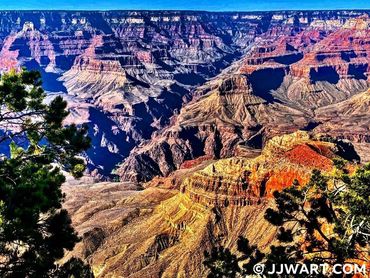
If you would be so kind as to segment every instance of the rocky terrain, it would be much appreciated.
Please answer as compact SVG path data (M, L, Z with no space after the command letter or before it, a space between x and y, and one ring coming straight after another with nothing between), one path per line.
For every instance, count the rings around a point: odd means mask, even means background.
M170 11L109 11L105 12L27 11L2 11L0 15L0 72L22 67L40 70L43 76L44 87L51 95L62 94L69 102L71 114L67 122L88 123L94 147L86 154L91 174L99 178L109 177L112 170L128 156L127 164L133 164L133 169L122 166L127 175L121 175L123 179L148 179L157 174L165 175L175 169L185 160L205 155L224 157L233 153L238 140L247 141L252 137L254 146L261 145L258 133L264 126L260 119L252 119L251 113L243 136L235 135L233 124L224 127L230 134L222 150L210 141L217 140L218 128L204 126L204 135L198 135L196 130L186 131L186 136L174 136L181 141L176 148L185 155L164 155L175 160L165 169L149 159L146 166L139 165L146 156L140 156L141 150L136 149L129 155L136 146L158 140L157 133L169 133L162 128L175 123L180 110L189 100L199 98L213 90L227 78L220 90L233 90L232 80L241 80L227 75L245 74L247 81L238 82L239 97L232 97L230 101L239 102L238 98L257 107L257 101L260 107L270 104L273 97L267 92L290 87L284 98L296 104L288 106L277 103L263 113L276 109L276 114L292 113L291 120L285 119L281 129L295 130L311 121L312 117L300 108L308 102L313 106L333 103L329 99L344 100L359 91L368 89L366 80L368 44L366 37L368 31L367 11L286 12L222 13ZM191 134L204 141L207 136L207 147L186 147L186 139L192 145ZM301 95L320 91L323 85L327 89L302 103ZM317 79L322 71L328 71L329 84ZM325 67L326 63L332 65L332 70L338 72L338 85L334 85L336 75ZM259 98L253 100L243 96L244 85L248 93ZM290 78L298 79L322 82L316 85ZM190 105L187 114L178 117L193 117ZM147 177L136 177L140 168ZM268 86L260 80L269 78ZM239 125L245 119L239 114ZM358 30L352 38L352 28ZM214 138L209 138L209 133L215 133ZM303 85L306 91L299 92ZM237 111L232 108L229 114ZM226 105L228 97L223 100Z
M317 132L325 134L331 134L338 138L350 139L356 147L356 150L360 155L363 162L370 162L369 151L370 151L369 140L370 131L369 118L370 91L368 90L355 96L336 105L331 105L323 109L318 109L318 119L324 123L317 128Z
M43 73L44 88L49 92L62 94L69 100L72 113L67 122L89 123L90 135L93 139L93 147L87 154L91 172L108 177L113 168L127 156L133 147L150 138L152 133L169 123L169 119L191 96L191 91L241 56L244 51L258 34L263 33L267 27L264 22L270 18L268 14L235 18L230 14L220 14L189 12L15 12L0 12L0 71L23 67L39 70ZM109 155L109 160L103 159Z
M183 179L169 188L165 180L171 180L172 176L146 184L146 189L137 191L135 186L125 183L108 183L78 186L64 186L67 197L66 207L72 215L74 225L83 238L73 252L67 254L67 258L73 255L82 257L90 263L97 277L205 277L207 272L202 264L204 251L220 244L235 249L235 243L239 235L246 236L264 251L272 243L277 229L263 219L265 209L271 205L272 192L290 186L295 178L303 185L307 182L313 169L319 169L329 175L333 169L332 159L342 156L347 159L355 159L352 145L343 141L329 142L302 131L274 138L268 142L260 155L254 158L239 156L196 165L193 171L177 170L173 175L180 173Z
M88 177L79 182L69 178L63 189L67 197L64 206L70 212L74 226L83 240L65 257L79 256L91 264L96 277L206 277L207 271L202 264L204 251L220 244L235 251L237 236L245 236L265 251L273 242L276 230L263 219L265 209L271 206L271 194L288 186L296 179L303 185L307 182L313 169L319 169L329 176L333 171L333 158L346 158L352 169L358 163L370 161L370 93L370 26L369 11L309 11L222 13L180 11L32 12L0 11L0 72L24 67L41 70L49 101L56 95L63 95L71 112L65 123L89 124L93 147L85 154L89 167ZM112 169L122 182L93 183L98 179L112 179Z
M368 160L367 150L369 145L369 112L367 99L370 77L370 41L369 16L364 16L346 22L329 31L325 29L320 30L312 28L293 30L289 34L284 30L269 31L261 35L246 56L219 75L196 90L194 100L184 106L178 115L173 118L170 126L153 134L151 140L135 148L121 166L118 172L123 180L140 181L147 181L158 175L165 176L177 169L186 161L202 157L220 158L231 157L251 148L262 148L266 141L276 135L290 133L296 130L312 130L316 133L323 133L352 141L358 148L364 162Z

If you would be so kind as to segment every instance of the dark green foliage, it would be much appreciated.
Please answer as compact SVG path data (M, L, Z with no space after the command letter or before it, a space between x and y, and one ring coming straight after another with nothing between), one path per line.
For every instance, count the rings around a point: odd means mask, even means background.
M255 273L253 271L253 266L263 260L265 255L261 252L258 249L256 245L250 245L249 240L242 237L239 237L237 244L238 250L241 254L241 255L238 259L238 260L243 262L242 271L241 271L243 275L251 274Z
M253 266L258 263L261 262L265 255L259 251L255 245L251 246L248 240L240 236L237 242L238 251L240 256L238 257L231 253L229 249L221 247L216 247L212 249L211 253L205 252L205 259L203 263L210 271L208 277L211 278L217 277L232 278L237 276L237 274L247 275L248 274L253 274ZM243 263L242 264L242 268L239 267L239 262Z
M67 212L61 208L64 197L61 191L61 185L66 179L57 165L79 178L85 169L85 162L77 155L91 146L86 127L78 128L74 126L63 127L63 121L68 114L66 110L66 103L61 97L57 97L48 104L44 103L45 94L41 87L41 81L39 72L29 72L25 70L19 73L12 72L2 76L0 87L0 131L0 143L9 145L11 157L1 156L0 161L0 254L1 258L0 269L0 277L68 277L68 269L72 269L76 274L78 267L85 271L82 263L77 264L77 259L64 266L58 266L54 263L63 257L65 250L71 250L79 239L71 226L71 221ZM64 271L62 276L57 275L58 271ZM75 277L92 277L79 275Z
M208 267L210 271L208 278L219 278L228 277L233 278L239 270L237 257L231 253L229 249L226 249L222 247L217 248L213 248L210 253L205 252L205 256L204 265Z
M85 265L81 260L76 258L71 259L61 266L53 273L52 277L59 278L93 278L94 276L89 266Z
M343 170L347 162L344 159L340 158L334 158L333 161L334 166L338 169L341 170Z

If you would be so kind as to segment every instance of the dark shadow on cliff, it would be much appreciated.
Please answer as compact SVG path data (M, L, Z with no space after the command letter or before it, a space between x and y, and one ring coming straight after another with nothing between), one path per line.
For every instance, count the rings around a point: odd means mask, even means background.
M279 101L272 96L271 91L279 88L283 82L285 75L284 69L278 68L279 69L269 68L255 71L248 77L252 85L253 92L255 95L260 97L271 103L273 102L277 102Z
M310 121L305 127L300 130L307 131L311 131L323 123L320 122Z
M147 103L140 103L133 105L133 113L138 120L134 124L135 129L142 135L144 139L150 139L153 132L158 129L151 126L154 120L158 120L161 127L167 126L170 122L170 118L173 116L174 110L178 110L181 108L183 101L183 97L190 92L174 84L169 90L164 89L157 98L149 97Z
M368 71L367 70L368 65L354 65L350 64L349 67L349 75L351 75L356 79L363 80L367 80L367 76L364 74Z
M337 140L336 142L338 149L336 153L336 154L345 159L349 161L356 162L360 162L361 160L360 156L357 153L354 147L350 142L343 140Z
M301 53L294 53L292 54L283 56L279 56L275 58L274 59L275 62L286 65L290 65L299 61L303 58L303 54Z
M111 172L116 166L119 163L126 157L135 145L135 143L130 136L130 135L120 130L113 131L112 127L116 126L115 122L109 119L109 115L97 110L93 108L89 109L90 120L89 127L89 135L92 141L92 147L86 152L93 165L88 165L89 169L92 170L98 168L100 173L106 176L110 176ZM103 133L107 143L113 143L118 149L117 153L110 152L107 146L103 147L101 145L103 137ZM97 133L94 129L95 124L98 129ZM104 168L100 167L104 165Z
M39 65L35 60L31 60L31 61L25 63L25 67L29 70L36 70L40 72L42 76L43 86L42 86L45 91L54 92L60 92L67 93L67 90L63 84L63 82L58 80L61 76L60 74L51 72L46 72L44 68ZM48 61L42 61L46 64L47 64Z
M310 76L311 82L316 83L314 82L321 81L326 81L332 84L336 84L338 83L340 78L339 75L335 69L329 66L322 66L324 67L319 67L317 70L313 69L310 70Z

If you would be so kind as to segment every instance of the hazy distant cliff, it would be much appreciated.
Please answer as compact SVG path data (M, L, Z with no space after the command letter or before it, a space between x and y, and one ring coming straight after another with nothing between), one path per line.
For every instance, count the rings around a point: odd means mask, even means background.
M114 167L125 159L133 148L150 139L153 133L168 125L172 116L178 114L183 104L190 100L195 89L216 75L245 53L250 53L253 44L275 40L283 35L298 34L303 30L317 30L318 34L312 34L312 41L339 28L367 28L353 19L368 12L357 11L234 13L187 12L167 11L141 11L82 12L2 11L0 15L0 71L24 66L42 71L45 89L50 92L63 93L70 103L71 115L67 122L89 123L94 146L88 153L90 169L105 175L109 174ZM302 54L304 46L300 49L288 49L283 53L278 49L274 50L279 58L275 62L285 64L303 59L289 70L297 77L318 78L303 65L310 63L311 56ZM244 64L244 73L254 72L254 68L272 59L266 54L273 50L262 47L260 55L253 55ZM341 76L360 72L356 67L366 67L367 57L364 62L352 63L336 69ZM325 63L321 54L316 57L321 63L312 67L317 69ZM310 34L300 42L311 44ZM195 153L187 156L191 159L200 155ZM279 66L277 70L287 71L285 67ZM357 91L365 85L357 84ZM162 173L153 168L154 172ZM290 47L296 47L291 42Z

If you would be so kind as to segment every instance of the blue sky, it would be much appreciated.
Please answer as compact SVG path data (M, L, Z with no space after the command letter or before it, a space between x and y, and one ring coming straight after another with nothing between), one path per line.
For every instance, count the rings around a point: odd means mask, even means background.
M22 9L36 9L41 10L45 9L94 10L135 9L148 9L163 10L167 9L178 10L198 10L221 11L237 11L260 10L285 10L289 9L293 10L302 9L370 9L370 0L106 0L102 1L94 0L0 0L0 9L13 9L17 10Z

